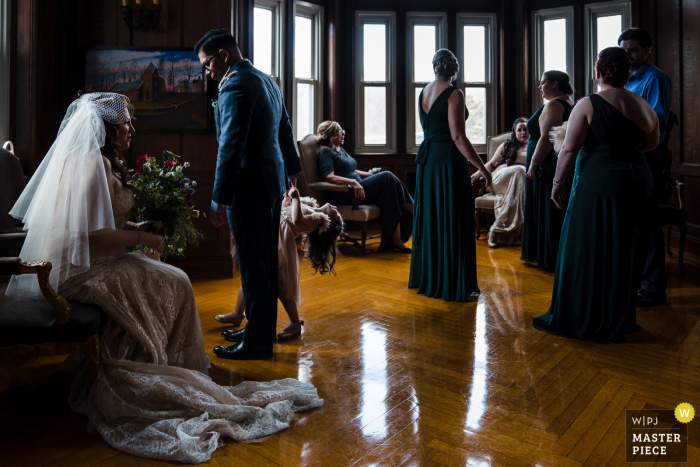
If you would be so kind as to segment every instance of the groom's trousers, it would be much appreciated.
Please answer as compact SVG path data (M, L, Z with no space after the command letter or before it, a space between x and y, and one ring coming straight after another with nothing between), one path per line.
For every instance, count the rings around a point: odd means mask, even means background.
M230 227L234 237L245 302L245 313L248 320L243 339L244 343L260 344L273 343L276 339L277 306L278 292L278 251L279 231L282 196L268 204L247 204L233 208L226 208Z

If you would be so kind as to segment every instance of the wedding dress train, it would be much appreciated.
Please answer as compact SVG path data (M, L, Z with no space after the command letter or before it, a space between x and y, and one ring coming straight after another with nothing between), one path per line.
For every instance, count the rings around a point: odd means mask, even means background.
M88 416L90 425L114 448L139 456L191 463L205 462L218 446L222 435L241 441L266 436L288 427L294 412L321 406L323 402L313 385L292 379L269 382L245 382L234 387L219 386L206 375L209 361L204 348L201 327L193 290L187 276L178 268L135 254L125 254L123 248L102 248L90 246L90 267L79 271L61 284L60 293L68 299L97 304L109 317L100 335L100 352L101 364L97 379L86 400L84 372L79 372L74 380L70 402L73 409ZM115 228L124 228L133 202L132 190L125 188L116 194L112 206Z

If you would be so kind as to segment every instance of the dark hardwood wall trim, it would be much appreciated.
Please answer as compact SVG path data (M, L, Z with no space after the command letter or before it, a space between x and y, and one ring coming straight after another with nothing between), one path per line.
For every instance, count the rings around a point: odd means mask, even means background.
M10 20L12 33L10 39L10 64L11 64L9 81L9 115L8 136L11 141L16 141L16 130L17 80L18 75L17 70L17 40L18 36L17 31L17 0L11 0L10 8L11 12ZM4 144L3 140L0 144Z
M323 120L332 120L337 121L340 117L340 96L342 91L340 86L338 63L340 58L338 43L341 38L341 0L328 0L324 8L324 16L325 20L324 31L324 47L326 60L323 79L324 87L324 113Z
M253 54L253 34L254 0L236 0L234 4L236 9L235 19L236 23L237 39L243 57L254 59Z
M284 61L283 78L285 83L283 96L290 121L293 125L294 116L293 111L294 81L294 60L293 62L295 41L294 38L294 0L287 0L285 4L284 19L284 35L283 46L285 55L288 59Z

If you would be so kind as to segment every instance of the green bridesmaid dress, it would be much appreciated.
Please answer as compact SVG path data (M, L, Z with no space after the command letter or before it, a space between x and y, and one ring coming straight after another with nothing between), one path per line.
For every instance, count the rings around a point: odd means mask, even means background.
M477 282L476 249L474 234L474 201L472 196L469 163L453 142L448 123L448 100L455 87L449 87L440 94L427 114L419 107L421 121L424 131L424 140L419 149L416 160L418 164L415 194L413 238L409 281L408 288L418 288L418 292L428 297L442 298L448 301L474 301L479 294ZM465 107L465 120L469 114ZM419 103L423 100L421 92Z
M566 206L566 201L560 210L550 198L557 164L557 155L552 150L540 164L541 174L536 180L526 179L524 214L521 247L521 260L535 263L540 267L553 271L555 267L561 232ZM536 147L541 135L539 125L539 118L544 108L542 105L527 122L527 128L530 138L527 146L526 167L528 171ZM557 99L564 107L563 121L567 121L570 115L572 107L568 102Z
M649 239L653 179L642 150L645 133L636 125L602 97L594 94L589 96L594 111L587 138L577 157L573 186L562 232L555 273L551 306L546 314L532 319L537 329L559 336L604 342L625 342L624 333L641 331L636 322L635 298Z

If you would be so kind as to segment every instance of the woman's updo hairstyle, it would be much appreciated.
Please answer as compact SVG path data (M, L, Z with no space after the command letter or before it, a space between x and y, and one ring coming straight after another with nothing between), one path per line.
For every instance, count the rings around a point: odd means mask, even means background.
M629 57L625 50L617 47L610 47L604 49L600 52L595 66L597 72L601 75L603 82L614 87L619 88L624 87L628 80L630 67Z
M545 71L544 76L545 78L552 82L556 81L558 83L558 87L560 91L568 95L572 95L574 92L574 90L570 83L570 78L568 74L564 72L555 70Z
M318 143L322 146L329 146L331 140L335 135L337 131L339 126L338 122L334 121L325 121L318 125L316 139Z
M455 56L449 49L439 49L435 54L432 61L432 64L435 74L451 83L456 77L459 71L459 65Z

